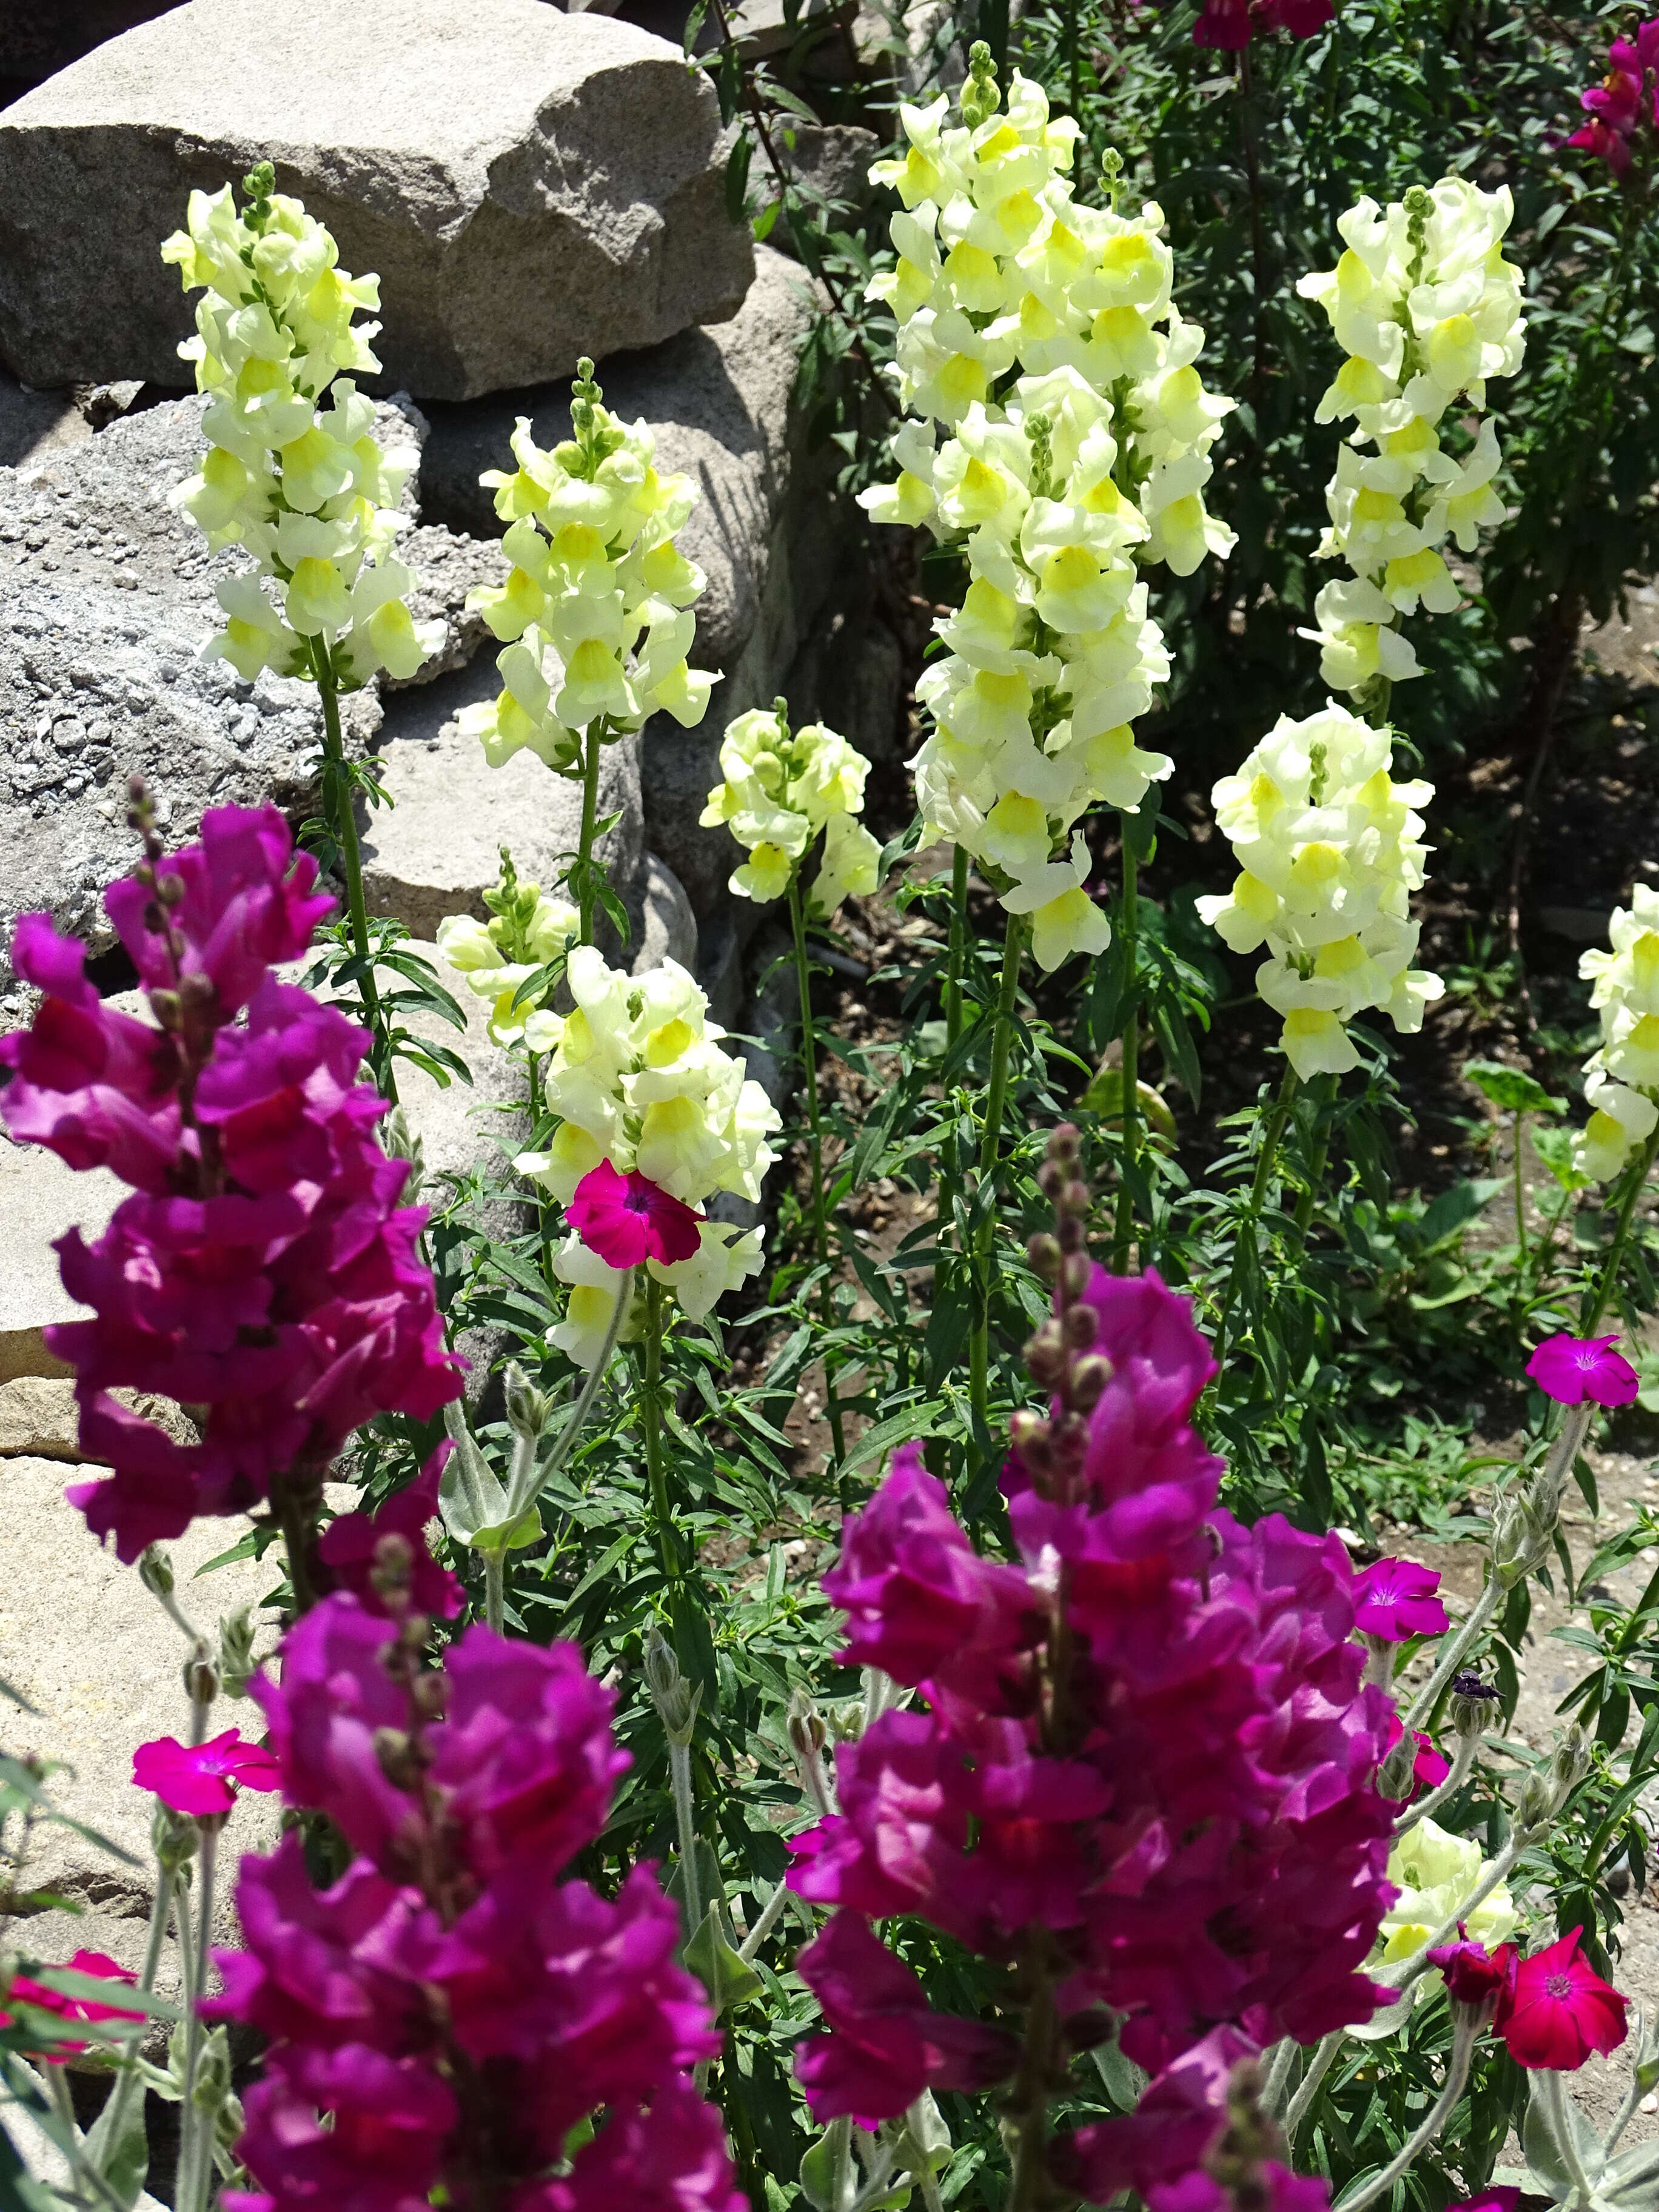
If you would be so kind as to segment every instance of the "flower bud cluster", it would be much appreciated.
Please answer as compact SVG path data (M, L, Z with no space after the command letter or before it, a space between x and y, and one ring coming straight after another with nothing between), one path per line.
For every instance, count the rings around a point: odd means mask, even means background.
M1448 177L1382 209L1366 197L1337 222L1346 247L1334 270L1304 276L1297 290L1322 307L1347 357L1316 408L1316 421L1356 420L1326 495L1331 522L1319 551L1346 562L1350 576L1325 585L1316 599L1316 628L1301 633L1322 644L1322 674L1332 690L1357 693L1422 672L1400 623L1421 607L1439 614L1455 610L1462 596L1439 549L1449 536L1465 554L1475 550L1481 526L1503 520L1504 509L1493 484L1501 462L1495 430L1488 421L1460 459L1442 443L1444 417L1454 408L1457 422L1485 409L1488 379L1516 374L1525 346L1519 272L1501 251L1514 210L1507 186L1486 193L1462 178Z
M488 1034L503 1048L522 1041L526 1022L551 993L543 988L520 998L521 987L563 952L580 933L580 911L566 901L547 896L535 881L519 879L507 848L501 848L501 872L496 886L483 893L492 918L485 923L469 915L447 915L439 924L435 939L447 960L465 976L469 991L492 1006Z
M525 1043L547 1058L544 1097L559 1122L547 1152L520 1154L516 1165L567 1207L583 1178L604 1161L622 1176L635 1170L675 1199L696 1206L723 1190L756 1201L774 1153L767 1139L781 1124L760 1085L746 1077L746 1062L723 1048L723 1030L707 1018L708 999L690 975L672 960L634 977L611 968L594 947L577 946L569 956L566 981L574 1004L568 1016L539 1011L525 1025ZM699 1318L760 1267L763 1231L701 1219L698 1251L682 1261L647 1261L652 1277L671 1288L688 1316ZM591 1364L604 1343L628 1273L612 1267L573 1232L554 1259L556 1272L573 1287L567 1317L552 1339L580 1364Z
M781 697L770 710L755 709L737 717L726 728L719 755L724 781L711 791L700 820L703 826L726 825L750 856L729 878L732 891L762 904L785 896L793 874L821 830L824 839L819 866L807 895L811 909L822 920L832 918L847 896L867 896L876 889L880 844L860 821L869 762L842 737L817 722L791 732Z
M611 1736L611 1695L588 1676L577 1646L511 1643L477 1625L449 1647L441 1673L421 1667L428 1626L404 1589L378 1612L343 1591L322 1601L283 1639L280 1679L255 1678L289 1804L326 1814L353 1856L337 1882L314 1888L297 1830L267 1856L244 1856L237 1895L245 1948L216 1954L225 1991L207 2009L270 2039L237 2150L260 2193L237 2197L243 2212L299 2212L302 2206L491 2203L507 2212L598 2212L617 2204L672 2203L681 2212L743 2212L718 2116L692 2089L688 2069L720 2050L702 1990L676 1960L679 1917L649 1865L638 1866L608 1899L565 1870L604 1827L616 1778L629 1763Z
M1364 1010L1381 1011L1405 1034L1420 1028L1425 1007L1443 993L1439 977L1413 967L1421 927L1409 915L1409 895L1425 883L1424 817L1416 811L1432 798L1432 785L1392 780L1392 732L1370 726L1342 706L1331 705L1301 722L1283 716L1234 775L1218 781L1211 795L1220 828L1233 845L1242 871L1229 894L1200 897L1198 908L1234 951L1268 951L1255 980L1262 999L1285 1018L1281 1044L1298 1077L1343 1073L1358 1063L1345 1024Z
M659 708L690 728L702 720L715 677L687 666L696 629L692 607L707 579L674 543L699 495L685 474L659 477L654 465L654 435L642 419L625 425L605 408L590 360L582 361L571 401L574 436L549 452L536 446L529 417L519 417L510 444L516 468L483 474L507 528L502 544L512 567L504 586L476 587L467 599L506 647L496 665L504 689L496 699L463 708L460 725L480 739L490 766L500 766L526 746L561 773L580 773L580 731L597 725L602 742L636 729Z
M185 290L205 289L196 312L198 336L179 348L210 400L202 423L210 447L200 472L180 485L172 497L205 532L210 548L241 544L259 567L215 586L226 623L204 650L251 680L264 668L309 677L325 657L341 689L361 685L378 669L408 679L442 642L442 623L416 624L405 601L415 579L392 550L407 520L398 511L403 483L417 459L413 447L385 453L374 435L374 406L345 372L374 373L380 367L368 343L379 325L353 325L356 313L379 306L379 277L340 271L336 241L297 199L273 192L268 163L244 181L247 204L238 210L231 187L190 195L185 228L163 242L162 260L178 265Z
M963 549L971 578L963 608L935 626L945 647L917 688L935 724L915 764L927 835L945 836L974 855L1012 913L1033 915L1033 951L1044 969L1109 942L1109 925L1085 893L1088 854L1073 827L1097 800L1132 811L1173 764L1135 746L1130 722L1147 709L1170 663L1136 564L1161 562L1182 576L1234 541L1203 506L1212 445L1232 402L1207 394L1195 366L1204 335L1174 308L1172 259L1155 204L1133 217L1077 203L1068 179L1078 125L1050 118L1042 89L1016 73L1004 112L986 48L978 47L954 129L943 97L927 108L901 107L908 155L871 171L904 202L890 227L897 262L870 288L896 315L900 396L912 416L894 441L902 474L860 497L877 520L921 525Z
M1575 1166L1597 1182L1608 1182L1620 1172L1632 1151L1647 1140L1659 1122L1659 891L1639 883L1633 889L1630 908L1615 908L1609 924L1610 950L1591 949L1581 955L1579 975L1592 984L1591 1004L1601 1021L1601 1043L1584 1064L1586 1103L1592 1109L1589 1122L1576 1141Z

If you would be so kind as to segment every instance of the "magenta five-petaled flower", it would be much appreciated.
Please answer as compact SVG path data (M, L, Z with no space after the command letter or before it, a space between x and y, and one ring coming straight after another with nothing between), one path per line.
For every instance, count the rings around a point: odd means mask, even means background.
M790 1887L837 1914L799 1963L823 2008L826 2031L801 2045L796 2065L816 2116L895 2117L924 2087L985 2083L1009 2050L972 2024L933 2014L903 1966L868 1967L867 1923L906 1915L1022 1973L1043 1960L1064 2049L1089 2049L1115 2013L1124 2053L1156 2073L1191 2052L1224 2022L1256 2048L1283 2034L1307 2041L1371 2014L1378 1998L1362 1970L1392 1891L1384 1875L1392 1814L1374 1784L1395 1720L1386 1693L1361 1681L1367 1655L1354 1638L1357 1585L1342 1545L1269 1516L1247 1529L1215 1503L1221 1468L1189 1420L1213 1364L1188 1306L1156 1276L1116 1278L1097 1267L1076 1277L1032 1371L1071 1376L1064 1347L1087 1341L1072 1382L1056 1382L1052 1421L1027 1420L1002 1474L1017 1564L978 1556L915 1447L902 1449L869 1505L848 1521L826 1592L848 1616L842 1663L877 1668L920 1694L837 1749L838 1812L796 1840ZM1087 2129L1053 2147L1052 2171L1099 2203L1133 2179L1102 2137ZM1288 2207L1308 2186L1285 2174L1272 2186Z
M1495 2027L1514 2059L1527 2069L1577 2070L1593 2052L1606 2055L1625 2040L1628 2001L1601 1979L1577 1949L1583 1929L1576 1927L1553 1945L1527 1959L1521 1959L1512 1945L1503 1946L1494 1958L1504 1966L1504 1984L1498 1996Z
M378 1612L343 1589L319 1602L283 1638L279 1680L261 1674L249 1687L265 1714L288 1802L326 1813L354 1856L331 1888L313 1888L299 1834L288 1834L270 1856L243 1858L237 1898L246 1948L216 1954L225 1987L208 2011L246 2023L270 2039L261 2079L246 2094L240 2154L258 2190L225 2199L233 2212L313 2212L319 2204L411 2212L441 2190L450 2204L498 2203L504 2212L611 2212L623 2205L681 2212L747 2212L730 2168L719 2113L693 2090L690 2069L720 2050L703 1990L678 1962L679 1915L649 1865L637 1866L611 1898L565 1871L601 1833L625 1756L611 1736L611 1693L590 1677L575 1645L510 1643L476 1625L449 1646L441 1672L420 1664L429 1623L409 1609L414 1570L404 1531L380 1538ZM592 2135L569 2157L572 2132L591 2121Z
M584 1243L612 1268L623 1271L641 1266L648 1259L667 1266L692 1258L699 1250L702 1215L635 1170L623 1176L605 1159L581 1179L566 1210L568 1218Z
M1564 1405L1576 1405L1588 1399L1611 1408L1634 1401L1640 1389L1640 1377L1632 1364L1613 1348L1619 1340L1616 1333L1601 1338L1582 1339L1562 1334L1546 1340L1532 1352L1525 1372L1547 1396Z
M1632 165L1634 137L1645 112L1656 131L1659 131L1659 17L1638 27L1633 39L1618 38L1611 44L1607 76L1580 95L1580 105L1590 118L1565 141L1567 145L1582 149L1607 161L1614 174L1623 179Z
M1437 1572L1413 1561L1390 1557L1381 1559L1358 1574L1354 1584L1355 1626L1363 1633L1392 1644L1418 1635L1431 1636L1443 1633L1449 1625L1443 1604L1437 1595L1441 1577Z
M54 1327L49 1347L76 1369L82 1458L113 1472L70 1492L96 1534L113 1533L122 1559L183 1532L195 1516L246 1511L286 1482L313 1494L348 1435L377 1413L428 1419L460 1390L418 1243L425 1212L398 1205L408 1164L386 1156L374 1133L386 1104L358 1076L368 1039L339 1012L272 972L302 952L329 904L277 810L221 809L204 816L199 842L169 857L151 836L140 868L105 894L109 918L149 993L153 1024L106 1006L84 971L84 947L58 934L46 915L23 915L13 936L13 966L46 994L30 1029L0 1040L0 1062L13 1071L0 1110L15 1139L46 1145L76 1170L108 1166L131 1190L90 1246L75 1229L57 1243L65 1290L94 1317ZM155 1393L201 1410L201 1442L183 1444L117 1401L117 1389Z
M233 1809L239 1790L271 1791L280 1787L280 1768L272 1752L242 1741L238 1729L233 1729L201 1745L187 1746L168 1737L139 1746L133 1755L133 1784L160 1797L173 1810L199 1818L226 1814Z

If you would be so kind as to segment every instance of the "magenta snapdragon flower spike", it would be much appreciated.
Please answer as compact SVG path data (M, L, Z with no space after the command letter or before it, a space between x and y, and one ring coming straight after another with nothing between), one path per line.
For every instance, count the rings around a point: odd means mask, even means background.
M262 1747L245 1742L235 1728L199 1746L186 1746L170 1737L140 1745L133 1753L133 1784L156 1796L173 1810L198 1818L222 1815L233 1810L240 1790L269 1792L280 1787L280 1770L275 1754Z
M314 1502L326 1468L354 1429L378 1413L427 1419L460 1389L417 1243L425 1211L398 1205L408 1165L386 1157L374 1134L385 1103L357 1078L368 1042L362 1029L271 970L302 953L330 901L314 892L315 862L295 853L278 811L223 808L204 816L199 842L168 857L146 826L144 860L105 895L107 912L149 990L156 1026L106 1007L84 972L84 950L39 915L21 917L13 939L13 965L46 994L30 1030L0 1040L0 1061L13 1070L0 1112L15 1139L44 1144L77 1170L104 1164L132 1188L94 1244L72 1230L57 1243L64 1288L94 1316L53 1328L49 1347L76 1369L82 1456L113 1472L70 1491L96 1534L112 1534L123 1559L184 1530L196 1516L246 1511L283 1488ZM204 1410L202 1441L185 1446L112 1396L118 1388L154 1393Z
M109 2020L143 2021L145 2012L64 1994L26 1976L17 1975L9 1983L4 1995L66 2021L94 2022ZM67 1971L116 1984L133 1984L137 1978L107 1954L81 1949L66 1962ZM57 2040L30 2056L59 2065L88 2048L84 2040ZM0 2028L12 2026L15 2015L0 2009Z
M680 1917L651 1866L636 1866L612 1898L567 1872L605 1828L617 1779L629 1762L611 1735L613 1695L589 1676L575 1645L512 1643L477 1625L448 1648L441 1672L422 1665L430 1623L412 1604L419 1571L406 1536L394 1528L376 1540L376 1612L344 1589L323 1599L283 1638L280 1679L257 1675L249 1690L264 1710L288 1802L327 1814L355 1856L329 1890L312 1887L299 1834L243 1861L237 1896L246 1948L217 1954L224 1992L206 2008L271 2038L262 2079L246 2093L240 2155L258 2187L226 2203L245 2212L313 2212L319 2204L389 2208L489 2202L517 2212L608 2212L637 2203L684 2212L747 2212L732 2172L719 2114L692 2090L689 2071L720 2049L703 1989L678 1962ZM572 2131L588 2121L595 2131L566 2163Z
M907 1915L1014 1972L1015 1987L1045 1990L1056 2057L1091 2048L1115 2013L1123 2052L1156 2075L1226 2023L1258 2047L1285 2034L1305 2042L1371 2015L1380 1996L1362 1970L1393 1891L1384 1873L1393 1814L1374 1785L1397 1720L1384 1691L1364 1683L1355 1577L1340 1540L1304 1534L1275 1515L1245 1528L1216 1504L1221 1467L1190 1422L1214 1364L1188 1306L1150 1270L1139 1279L1113 1276L1088 1262L1075 1210L1031 1255L1057 1281L1054 1313L1026 1348L1031 1371L1052 1395L1048 1416L1019 1416L1002 1480L1017 1562L981 1559L914 1445L902 1449L868 1506L845 1522L841 1559L823 1586L848 1617L842 1663L879 1668L918 1693L836 1750L837 1811L793 1842L790 1887L810 1900L870 1921ZM814 2113L872 2109L873 2031L840 1998L797 2062ZM912 2016L913 2045L947 2051L957 2024ZM1075 1133L1060 1131L1050 1161L1074 1159Z
M1545 1340L1532 1353L1525 1371L1546 1395L1563 1405L1575 1405L1588 1400L1612 1407L1633 1402L1640 1389L1640 1376L1629 1361L1612 1348L1620 1340L1616 1333L1596 1339L1580 1339L1564 1334Z
M1438 1573L1418 1563L1396 1558L1383 1558L1364 1570L1354 1583L1355 1624L1359 1632L1392 1644L1416 1635L1441 1635L1449 1625L1443 1604L1437 1595L1441 1578Z
M584 1243L611 1267L621 1272L638 1267L649 1259L667 1266L692 1257L699 1251L702 1215L635 1170L623 1176L606 1159L581 1178L566 1210L568 1219Z
M1513 2058L1527 2069L1577 2070L1592 2052L1605 2055L1624 2042L1629 2001L1601 1979L1577 1950L1582 1928L1575 1928L1554 1944L1528 1959L1521 1959L1511 1946L1502 1947L1506 1969L1504 1984L1498 1996L1494 2025Z
M1590 118L1564 142L1568 145L1583 149L1607 161L1614 174L1621 179L1629 173L1633 159L1632 139L1645 113L1659 131L1659 18L1639 26L1633 40L1618 37L1610 46L1607 76L1580 95L1580 105Z
M1282 29L1297 39L1309 39L1334 18L1333 0L1204 0L1193 35L1194 44L1226 51L1237 51L1248 46L1254 37Z

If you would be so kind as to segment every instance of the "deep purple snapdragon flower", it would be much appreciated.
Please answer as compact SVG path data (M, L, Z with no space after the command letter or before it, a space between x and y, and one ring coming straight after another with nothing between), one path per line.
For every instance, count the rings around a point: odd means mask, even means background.
M911 1916L1010 1968L1050 2070L1098 2042L1115 2014L1122 2051L1157 2075L1222 2027L1256 2049L1283 2035L1306 2042L1370 2016L1381 1996L1362 1971L1393 1891L1384 1875L1393 1813L1375 1786L1396 1722L1386 1692L1362 1681L1367 1654L1355 1639L1357 1582L1340 1540L1304 1534L1275 1515L1246 1529L1216 1504L1221 1466L1191 1425L1192 1410L1214 1366L1188 1306L1151 1271L1134 1279L1091 1265L1081 1240L1088 1194L1074 1183L1075 1133L1060 1130L1042 1175L1058 1201L1060 1239L1034 1241L1032 1258L1056 1283L1054 1314L1025 1349L1033 1375L1052 1394L1048 1417L1018 1416L1002 1481L1018 1564L980 1559L914 1446L902 1450L871 1504L846 1524L842 1559L823 1588L848 1616L843 1662L879 1668L920 1694L916 1704L888 1711L836 1754L839 1810L795 1841L792 1888L845 1917ZM852 1978L823 1998L828 2030L801 2046L797 2067L816 2113L897 2109L875 2104L890 1996L860 2000ZM912 2018L912 2046L949 2053L963 2023ZM810 1981L826 1952L851 1948L835 1920L800 1962Z
M398 1205L408 1164L386 1158L374 1133L385 1104L358 1077L368 1040L345 1016L271 972L302 952L330 901L314 891L316 869L275 808L210 810L198 843L166 855L139 791L132 818L145 832L145 857L132 876L110 887L105 906L147 989L155 1026L106 1006L84 973L84 949L37 914L19 920L11 951L15 969L47 994L30 1029L0 1041L0 1061L13 1070L0 1112L15 1139L44 1144L76 1170L106 1165L132 1188L93 1244L74 1229L57 1243L65 1290L94 1316L52 1328L48 1346L76 1369L82 1456L113 1472L70 1491L92 1528L131 1561L151 1541L179 1535L196 1516L246 1511L284 1489L313 1504L325 1469L354 1428L377 1413L428 1419L460 1390L417 1243L425 1211ZM110 1395L125 1387L204 1410L201 1442L182 1445Z
M612 1694L591 1679L574 1645L512 1643L477 1625L450 1647L441 1672L422 1665L430 1621L412 1608L413 1566L406 1538L395 1529L378 1540L376 1613L347 1590L322 1600L284 1638L280 1680L260 1674L249 1687L265 1713L288 1802L328 1814L355 1854L340 1879L320 1893L310 1885L301 1836L290 1832L269 1856L244 1858L237 1897L246 1948L216 1954L224 1987L209 2013L246 2023L272 2039L261 2079L246 2094L240 2154L258 2189L226 2202L245 2212L295 2212L323 2203L407 2212L441 2190L457 2212L487 2204L514 2212L611 2212L625 2203L680 2212L743 2212L718 2114L693 2091L689 2069L720 2050L703 1990L678 1962L679 1915L649 1866L638 1866L610 1899L567 1873L571 1858L599 1838L625 1756L612 1741ZM574 2131L592 2124L592 2134L570 2155Z

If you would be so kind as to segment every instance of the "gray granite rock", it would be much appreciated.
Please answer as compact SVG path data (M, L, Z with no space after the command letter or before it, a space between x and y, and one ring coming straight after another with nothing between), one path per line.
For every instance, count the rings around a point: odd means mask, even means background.
M62 391L35 392L0 371L0 468L14 468L52 450L82 443L93 434L92 428L69 393Z
M0 1385L0 1458L32 1457L79 1462L78 1414L72 1379L67 1376L20 1375ZM199 1441L199 1432L185 1412L173 1400L118 1389L111 1395L143 1418L160 1425L178 1443L191 1444Z
M198 657L221 620L213 585L249 564L238 548L210 556L195 526L168 507L167 494L199 464L201 401L187 398L123 417L80 444L36 453L23 469L0 471L0 949L18 912L43 908L100 951L111 941L100 902L104 884L131 866L135 847L125 824L125 779L140 770L157 793L162 825L177 836L190 834L207 805L272 801L298 812L309 795L320 727L314 690L264 671L250 684L226 664ZM450 635L432 668L461 659L480 634L461 605L469 585L500 573L500 548L422 527L405 540L420 573L419 612L445 616ZM387 441L417 442L425 422L407 403L382 405L378 432ZM343 702L349 738L362 744L379 725L380 699L371 688Z
M215 189L268 154L283 191L297 193L336 235L344 267L380 275L384 328L376 344L389 380L422 396L461 398L570 373L580 356L641 346L735 312L753 272L750 238L726 215L714 88L670 45L629 25L526 0L361 0L319 8L306 0L191 0L87 55L0 115L0 352L25 381L40 385L136 376L179 381L176 345L192 331L191 310L155 247L180 222L190 188Z

